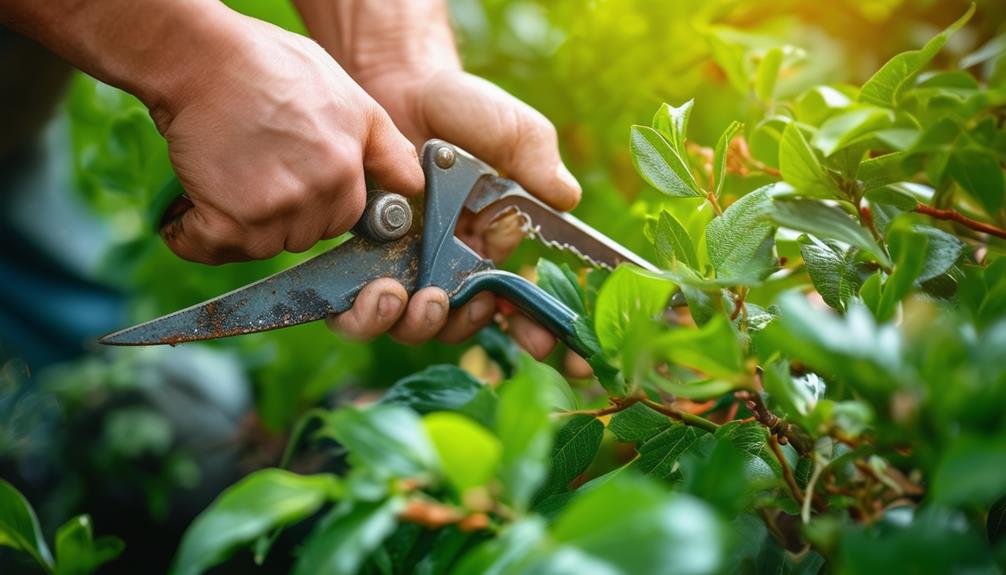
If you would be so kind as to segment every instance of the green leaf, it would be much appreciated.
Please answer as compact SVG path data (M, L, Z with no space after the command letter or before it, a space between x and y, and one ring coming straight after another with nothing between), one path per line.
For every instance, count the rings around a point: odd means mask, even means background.
M906 505L890 507L879 521L868 526L851 523L843 525L839 534L840 544L833 558L837 573L846 574L905 573L931 574L996 572L997 568L992 561L988 543L961 512L937 505L928 505L916 508Z
M539 516L529 516L505 527L498 537L490 539L464 556L456 568L452 571L452 575L503 575L517 572L520 565L547 537L544 521Z
M670 478L676 470L678 458L694 446L705 432L694 427L677 422L673 422L664 429L648 439L637 448L639 456L632 464L639 472L661 478Z
M454 487L459 495L474 487L486 485L497 469L500 461L501 447L499 440L481 426L464 416L447 412L440 412L427 415L423 419L424 428L439 457L442 472Z
M662 104L651 121L651 127L667 140L681 159L687 159L687 151L685 145L690 114L694 104L694 100L690 100L678 107L674 107L666 103Z
M472 543L482 539L478 533L469 533L460 531L456 526L449 526L439 530L435 538L431 543L431 551L415 564L413 575L446 575L462 554L470 549ZM407 565L401 565L397 573L407 572Z
M653 482L621 474L576 498L557 519L551 531L557 544L572 546L604 562L619 572L637 574L658 572L685 575L719 572L725 551L725 533L712 509L700 501L685 495L667 493Z
M789 362L784 360L774 362L765 367L762 380L765 390L769 395L769 399L773 406L778 406L781 410L781 415L795 418L799 421L812 413L818 402L823 399L826 388L824 381L815 374L811 373L795 378L790 374Z
M785 126L791 122L791 118L779 116L771 116L755 124L748 137L748 144L752 157L773 168L779 168L779 152Z
M588 467L593 460L600 446L605 426L599 420L590 414L579 414L573 416L561 427L556 435L551 459L552 463L549 479L537 497L540 500L549 495L566 491L570 483Z
M831 116L849 107L853 102L846 93L831 86L824 85L812 87L801 95L796 103L796 117L806 124L813 125L821 125Z
M887 238L889 247L894 258L894 269L884 284L875 314L878 320L882 322L891 319L896 311L898 303L909 291L925 265L928 248L928 240L926 236L916 232L905 226L892 226Z
M377 404L366 408L346 407L334 411L329 415L325 431L346 447L357 465L365 466L382 475L409 477L423 474L436 468L436 454L423 429L419 416L410 409L398 406Z
M756 70L755 91L757 98L763 102L771 102L774 97L776 84L781 66L783 62L783 50L779 47L775 47L768 50L761 59Z
M872 311L876 317L876 311L880 305L882 290L882 282L883 272L879 270L871 275L865 280L860 288L860 298L868 309Z
M655 355L672 363L693 369L711 377L731 380L744 373L743 356L735 332L726 316L718 315L699 329L682 328L673 329L659 336L653 344Z
M612 432L618 441L629 442L645 441L669 427L672 422L668 417L660 414L640 403L636 403L613 415L608 425L608 430Z
M918 199L904 190L897 186L886 185L876 181L876 185L867 191L864 195L871 204L879 204L891 206L903 211L912 211L919 203ZM892 154L875 159L885 158L896 154ZM861 168L868 163L864 162L861 166ZM885 179L888 184L891 181Z
M735 90L741 94L747 95L751 84L750 74L747 67L747 56L745 47L736 43L728 41L731 31L715 30L707 36L709 42L711 54L714 60L721 68Z
M725 440L730 442L747 456L745 467L745 476L752 481L763 481L781 477L781 466L768 444L769 436L768 430L760 422L749 422L731 421L721 426L714 435L717 440Z
M540 287L560 301L579 315L585 315L584 296L576 275L567 264L557 265L548 260L541 258L538 262L536 270L537 274L537 282Z
M56 539L56 575L87 575L95 571L104 564L117 558L122 552L125 546L121 539L114 537L107 536L94 539L91 521L88 515L79 515L71 519L62 525L57 532Z
M661 212L655 228L654 237L655 248L660 262L665 268L671 268L674 261L679 261L693 270L698 269L699 265L694 246L687 232L680 222L670 213L665 210Z
M860 305L850 305L844 317L831 312L814 308L802 293L786 292L776 300L780 311L779 316L758 335L758 349L772 349L801 362L817 373L838 377L854 385L856 390L875 398L886 397L898 384L901 367L901 337L896 328L889 324L879 327L870 313Z
M991 39L983 45L971 53L961 58L958 67L963 70L979 64L985 63L998 57L1006 52L1006 33L1003 33Z
M807 233L823 240L830 239L837 240L861 249L872 255L883 266L890 267L891 263L888 257L866 229L858 224L843 209L812 200L783 200L777 199L774 204L772 217L780 226Z
M900 53L886 63L861 87L858 101L896 109L902 92L918 72L922 70L944 46L951 35L963 26L971 17L976 9L973 3L963 16L925 44L922 49Z
M779 162L780 170L785 181L794 187L799 195L808 197L831 198L839 197L841 193L832 177L825 170L816 154L807 141L799 127L795 122L791 122L785 127L779 149Z
M1006 467L1006 441L1001 437L968 437L955 439L941 456L940 462L933 475L932 484L932 495L935 500L948 505L989 505L1006 493L1006 475L1002 472Z
M954 266L964 251L966 244L955 236L932 226L918 224L913 226L913 231L925 237L928 248L923 267L916 281L920 283L930 280L947 272ZM919 249L921 246L914 246L913 249Z
M659 191L673 197L705 197L703 193L695 181L688 166L686 156L681 156L661 135L651 128L637 125L631 127L630 147L635 168L637 172L646 182Z
M841 248L833 242L822 241L810 236L803 235L799 239L800 250L814 287L828 305L837 310L844 311L849 301L858 294L862 281L856 266L854 251Z
M1006 183L1006 177L999 161L992 154L973 148L968 148L954 153L950 156L948 170L952 178L972 197L979 201L988 214L994 215L1003 207L1004 190Z
M446 410L451 411L459 409L471 401L486 386L468 372L454 365L445 364L432 366L397 381L390 387L380 401L383 404L399 405L406 406L421 414Z
M727 159L730 143L732 139L741 126L739 122L733 121L725 130L721 135L714 149L714 160L713 164L714 174L714 193L717 198L720 196L726 179L726 171Z
M597 337L603 351L610 357L617 357L622 354L629 324L634 321L651 321L664 311L675 288L674 284L664 279L656 277L631 266L623 265L616 269L604 283L599 293L595 311L595 326Z
M251 474L226 490L205 510L199 515L186 531L171 571L174 575L196 575L224 561L238 548L248 545L257 538L277 528L297 522L313 514L325 503L340 496L342 488L338 479L331 475L304 476L278 469L265 469Z
M856 139L887 125L893 121L893 115L890 110L869 106L864 106L830 117L818 130L814 138L814 145L827 157L848 145Z
M403 498L396 497L377 502L355 502L350 510L339 508L333 509L315 528L309 536L292 571L293 575L311 575L323 573L334 575L352 575L358 573L363 562L394 530L397 524L397 514L404 508L405 502Z
M542 384L544 380L561 376L548 366L538 363L526 354L522 354L521 366L514 378L504 382L501 387L497 418L497 435L502 443L502 456L501 477L512 505L518 509L525 509L536 491L547 476L549 455L552 443L551 425L549 418L549 394L546 386Z
M54 566L52 557L43 537L37 518L30 504L24 496L7 481L0 479L0 546L5 546L28 554L44 569L48 572L53 572Z
M721 216L711 221L706 228L706 242L710 260L720 278L754 281L764 279L776 269L776 261L772 254L772 242L776 228L771 216L774 206L769 194L775 187L771 184L757 189L742 197L727 208Z

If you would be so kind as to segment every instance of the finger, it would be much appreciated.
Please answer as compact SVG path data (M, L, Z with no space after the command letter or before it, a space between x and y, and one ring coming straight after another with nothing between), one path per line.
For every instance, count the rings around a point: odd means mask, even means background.
M404 310L408 295L400 283L390 278L381 278L370 283L359 292L351 309L341 314L331 316L325 321L330 329L343 333L353 339L368 340L390 329L401 316Z
M364 167L368 174L384 189L409 196L419 195L425 187L424 175L420 164L415 146L401 134L385 111L379 107L374 115L364 152Z
M524 217L515 212L503 215L492 221L491 213L487 211L474 216L464 211L457 227L457 234L461 240L485 257L490 258L498 264L505 260L514 250L524 238Z
M340 192L336 196L340 200L332 202L327 201L328 195L321 197L326 203L316 206L315 213L324 218L325 227L320 237L315 239L315 243L320 239L331 239L351 229L359 220L365 210L367 193L365 176L362 170L358 170L354 175L334 184L340 187Z
M495 311L495 296L487 291L477 295L465 305L451 312L444 327L437 336L441 341L449 343L458 343L468 338L480 329L484 327L490 322Z
M448 320L449 303L447 294L441 289L434 287L426 287L412 295L405 312L389 333L393 339L402 343L413 345L427 341L436 335L443 327Z
M556 345L556 339L550 332L532 320L520 314L516 314L508 318L510 326L508 332L517 343L537 360L541 360L548 356Z
M484 160L504 174L520 183L530 192L557 209L567 210L575 207L581 197L581 187L562 162L558 149L556 129L543 115L488 81L466 74L429 92L422 102L426 118L432 133L456 144Z
M168 222L160 231L161 236L171 250L182 259L212 265L272 257L282 251L284 238L281 230L273 229L252 235L243 232L240 226L211 210L195 205L176 218Z
M593 376L593 370L589 363L583 358L571 350L567 350L563 359L563 373L568 377L575 379L586 379Z

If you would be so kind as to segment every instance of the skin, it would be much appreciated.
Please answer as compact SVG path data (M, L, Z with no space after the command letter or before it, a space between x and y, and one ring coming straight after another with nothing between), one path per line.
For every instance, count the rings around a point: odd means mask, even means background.
M236 13L215 0L8 0L0 6L0 22L32 38L87 73L136 95L146 106L168 145L170 159L192 205L163 228L162 237L181 258L209 264L268 258L284 250L298 252L350 229L366 205L365 173L384 189L411 196L422 193L424 181L416 150L427 138L443 138L479 156L557 209L572 209L580 199L580 187L560 160L555 128L539 113L492 84L462 71L443 0L294 0L315 41ZM383 278L363 288L350 311L330 318L329 326L352 337L365 340L388 331L398 341L414 344L436 337L449 342L462 341L492 320L496 307L492 294L481 294L459 309L449 311L446 293L437 288L422 289L410 298L398 282ZM485 222L467 216L458 224L458 235L481 254L501 262L523 236L516 221ZM515 339L539 359L556 345L550 333L522 316L512 316L507 322Z

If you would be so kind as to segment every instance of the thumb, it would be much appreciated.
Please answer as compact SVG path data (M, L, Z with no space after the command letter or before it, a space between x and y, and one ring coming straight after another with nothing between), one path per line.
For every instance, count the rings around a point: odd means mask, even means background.
M383 109L378 109L372 122L369 134L365 145L363 162L366 173L383 189L409 196L421 194L425 186L425 179L415 147L397 128Z
M522 103L514 101L520 110L516 115L516 126L503 132L497 146L492 147L487 157L482 157L507 177L518 182L530 192L556 209L569 210L578 205L582 192L580 185L564 164L559 154L555 128L544 116Z
M434 134L461 147L490 164L504 175L518 182L530 192L556 209L569 210L576 206L582 193L580 185L564 165L559 154L557 133L553 125L539 112L488 81L468 74L452 76L436 84L437 90L425 98L423 102L426 120Z

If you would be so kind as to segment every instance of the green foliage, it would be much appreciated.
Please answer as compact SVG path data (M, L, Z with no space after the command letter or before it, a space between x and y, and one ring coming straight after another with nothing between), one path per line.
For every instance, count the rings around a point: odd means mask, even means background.
M56 555L54 559L44 538L34 510L25 497L12 484L0 479L0 547L8 547L25 554L32 558L39 568L50 574L61 575L88 575L119 556L124 548L123 542L116 537L105 536L94 539L90 516L82 515L71 518L58 529L55 539Z
M623 266L606 275L544 260L524 246L510 262L582 317L576 331L591 351L595 378L569 383L558 371L508 347L499 330L485 332L460 362L457 352L333 341L309 327L222 344L253 367L260 416L272 430L283 429L341 385L358 380L387 389L379 399L317 410L292 435L290 451L328 472L257 471L227 490L190 527L174 560L177 573L200 573L251 546L260 562L278 537L296 542L295 573L750 573L995 572L1002 560L1006 381L1006 242L990 230L1004 229L1006 42L988 32L1002 10L987 2L914 51L901 53L880 67L878 59L918 43L915 3L807 3L697 2L615 2L454 2L469 68L498 80L557 121L566 156L588 191L577 214L640 253L655 257L661 274ZM173 261L138 224L165 167L131 154L135 149L159 158L149 121L130 99L109 102L105 88L80 78L70 101L78 129L81 185L92 205L115 216L133 283L150 294L136 300L137 309L166 311L265 275L303 257L285 256L212 275ZM17 503L2 543L28 552L46 569L59 571L63 559L86 566L113 554L115 544L92 542L87 527L67 527L52 563L33 516ZM112 417L107 440L131 453L163 453L173 436L142 410ZM860 24L847 38L831 29L847 19ZM968 55L961 52L975 37L990 38Z
M0 541L3 545L28 554L40 565L50 572L53 570L53 560L48 547L42 535L38 521L34 511L24 496L11 485L5 481L0 481L0 530Z
M252 474L227 490L206 510L200 514L185 533L171 572L179 575L200 573L224 560L240 547L246 546L272 530L300 520L314 513L326 502L341 495L343 488L337 478L325 475L303 476L277 469L267 469Z

